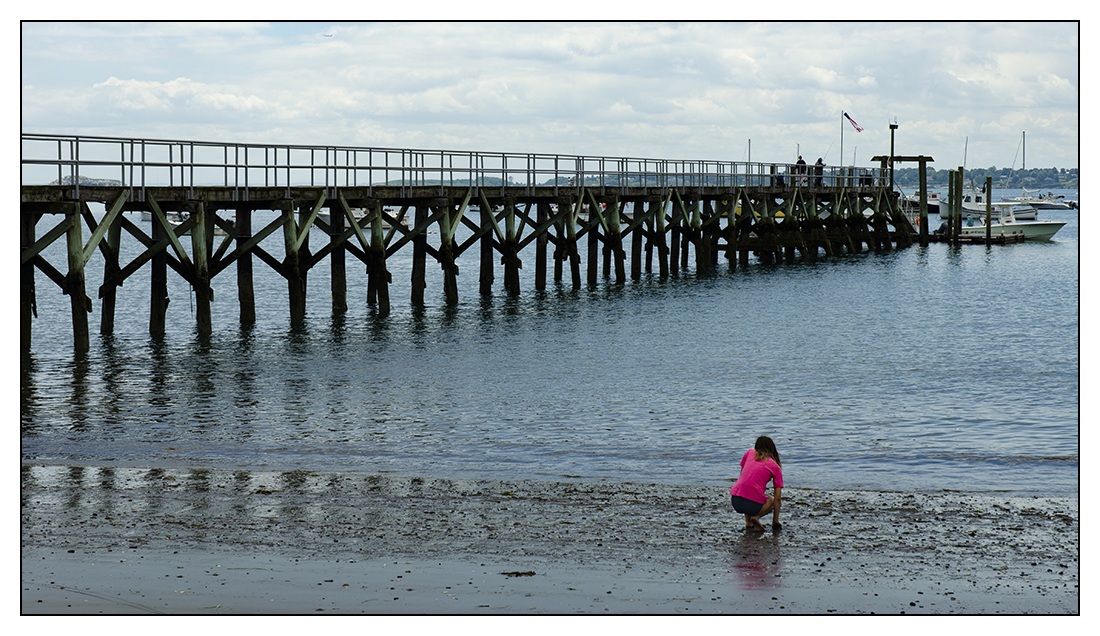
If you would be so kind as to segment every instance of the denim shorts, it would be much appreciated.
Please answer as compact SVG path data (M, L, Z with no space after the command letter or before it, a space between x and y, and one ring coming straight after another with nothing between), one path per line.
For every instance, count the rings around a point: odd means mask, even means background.
M754 516L758 515L764 504L741 497L737 496L731 496L731 503L735 511L739 513Z

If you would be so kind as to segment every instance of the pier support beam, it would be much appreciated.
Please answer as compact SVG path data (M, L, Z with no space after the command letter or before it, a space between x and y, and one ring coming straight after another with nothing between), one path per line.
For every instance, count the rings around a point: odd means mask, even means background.
M630 224L633 228L630 233L631 235L631 271L630 276L632 280L640 280L643 263L643 246L644 230L645 224L641 221L644 216L642 211L643 201L638 201L633 203L633 218Z
M439 258L440 266L443 272L445 301L449 305L457 305L459 300L458 296L457 277L459 270L455 262L454 233L460 223L460 216L465 208L465 204L457 210L453 209L450 200L445 198L440 198L435 202L438 209L443 212L438 221L440 241Z
M549 237L549 232L547 231L538 235L536 239L535 286L535 290L544 290L546 286L547 267L546 262ZM550 216L549 203L545 202L538 202L536 208L536 226L541 227L549 220Z
M669 276L669 250L666 240L666 214L669 198L659 199L650 202L650 206L659 206L653 215L654 221L654 234L650 240L656 242L659 277L659 281L665 281Z
M919 173L919 244L923 247L927 247L929 242L928 233L927 181L927 166L925 161L920 161L918 169Z
M121 239L121 218L117 217L112 220L108 220L109 215L102 221L110 223L104 238L104 280L108 280L119 272L119 251ZM114 326L117 290L117 286L109 285L101 289L101 310L100 333L104 335L111 335L114 331Z
M33 260L29 260L21 265L20 272L20 309L21 349L25 351L30 349L32 342L32 318L37 317L35 290L35 268ZM20 219L20 237L21 253L25 251L35 243L35 234L37 222L40 216L37 212L21 210Z
M389 315L391 310L390 302L389 283L393 281L386 265L386 249L384 241L384 230L381 216L383 208L381 202L377 202L371 210L371 236L368 254L368 300L376 302L376 309L378 317L385 317Z
M712 248L709 224L705 221L710 220L711 205L709 200L698 200L694 202L692 219L693 233L696 238L696 272L703 272L709 269L712 263Z
M165 333L167 307L170 301L167 291L167 254L165 250L160 250L152 256L151 262L150 285L150 319L149 328L150 336L157 338L162 337ZM167 231L155 216L151 228L151 236L154 243L159 243L167 237ZM154 204L149 207L154 208L153 213L158 214Z
M600 213L594 201L590 204L591 208L589 212L587 224L590 226L588 230L588 249L587 280L589 287L595 287L598 282L598 269L600 261L599 246L599 223L595 221Z
M504 282L505 288L509 294L516 295L520 293L520 285L519 270L523 265L518 255L519 249L519 239L517 229L517 223L514 198L506 198L504 203L505 209L505 236L501 250L502 254L501 261L504 266Z
M255 297L253 279L253 257L251 251L246 251L239 255L236 260L237 281L238 285L239 317L240 324L246 326L255 324L256 320ZM235 241L237 248L242 248L252 237L251 223L252 215L252 208L246 206L237 209L234 230Z
M284 232L285 254L283 265L283 274L287 281L288 287L290 321L292 325L300 325L304 322L306 313L305 294L305 279L301 267L298 245L299 232L295 218L294 204L287 200L280 206Z
M564 231L564 241L562 247L562 257L569 260L571 281L573 290L581 288L580 257L578 248L577 227L577 221L581 203L580 199L575 201L571 198L559 199L559 211L564 204L568 211L561 226Z
M211 304L213 292L210 284L209 261L209 253L210 243L207 238L212 225L208 220L205 203L199 202L189 206L191 215L195 218L195 224L191 231L192 247L192 258L194 266L194 290L196 301L196 324L198 333L203 336L212 335ZM302 294L304 298L304 279L302 285Z
M345 215L341 205L330 205L329 210L329 238L330 244L334 244L330 252L330 285L332 301L332 311L337 314L347 312L346 257L346 250L343 243L336 240L343 232L345 225Z
M415 307L423 307L424 301L427 246L427 239L426 232L417 232L413 239L413 258L411 276L411 304ZM420 228L426 223L430 215L430 209L426 203L420 202L415 207L414 228Z
M489 296L493 294L494 271L494 232L490 231L482 235L480 242L480 266L479 289L482 296ZM493 227L495 223L492 208L484 194L480 193L480 205L481 227Z
M624 284L626 279L625 264L625 252L623 248L621 229L621 205L616 197L608 202L606 220L607 225L605 243L610 256L614 259L615 280L617 284Z
M89 302L86 302L82 232L81 203L73 202L66 214L68 225L66 236L67 240L68 272L65 278L65 291L70 297L73 330L74 350L81 352L88 351L90 347L88 316L92 309Z

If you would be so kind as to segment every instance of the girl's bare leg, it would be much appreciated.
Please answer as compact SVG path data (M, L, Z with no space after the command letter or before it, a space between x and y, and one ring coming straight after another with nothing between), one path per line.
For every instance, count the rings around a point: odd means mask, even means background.
M773 504L773 497L768 496L766 501L757 515L750 517L746 515L747 519L753 528L760 531L764 531L765 529L763 525L759 521L759 517L760 517L771 511Z

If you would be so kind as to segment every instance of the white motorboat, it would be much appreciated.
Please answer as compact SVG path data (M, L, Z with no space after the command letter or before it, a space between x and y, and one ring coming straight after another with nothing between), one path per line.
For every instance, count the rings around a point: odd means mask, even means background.
M1040 190L1031 190L1023 189L1023 196L1015 197L1003 197L1003 201L1016 203L1022 205L1026 205L1035 209L1056 210L1068 210L1076 207L1075 202L1065 200L1063 195L1055 195L1050 191L1045 195L1035 196Z
M362 219L367 215L368 211L366 208L351 208L352 215L361 226ZM318 213L318 220L322 221L327 225L331 225L331 218L329 212L324 210ZM382 225L384 229L391 229L391 224L385 216L382 219ZM409 221L407 217L400 218L401 225L406 228L409 227ZM392 216L394 215L394 211L386 209L385 213ZM347 227L346 219L344 226Z
M969 215L982 219L985 215L985 193L973 188L968 188L963 191L962 204L962 215L964 219ZM1015 220L1020 221L1032 221L1037 220L1037 210L1033 207L1012 201L994 202L991 211L992 219L1000 220L1001 209L1005 207L1006 203L1013 208ZM944 199L943 205L939 205L940 219L948 219L950 215L949 207Z
M1048 241L1064 226L1066 222L1054 221L1018 221L1014 214L1015 203L1009 202L993 202L993 209L1001 208L998 219L990 223L991 237L1024 235L1024 240L1033 241ZM984 216L977 218L970 216L963 224L961 231L962 236L984 238L986 229L984 222Z
M934 216L939 214L941 198L940 200L937 193L930 193L926 199L926 208L929 216ZM915 214L919 214L920 204L919 194L912 195L908 195L903 198L903 208ZM947 208L945 203L944 209Z
M174 228L180 226L189 216L186 212L166 211L165 217L169 224ZM151 222L153 218L152 212L147 211L141 211L141 220ZM213 230L215 235L220 236L226 236L227 232L221 227L215 224ZM184 235L190 235L189 229Z

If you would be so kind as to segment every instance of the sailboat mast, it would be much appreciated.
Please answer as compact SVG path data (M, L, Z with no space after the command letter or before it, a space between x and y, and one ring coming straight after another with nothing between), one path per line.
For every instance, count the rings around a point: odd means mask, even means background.
M1022 195L1026 197L1026 131L1022 131L1022 169L1023 173L1022 178Z

